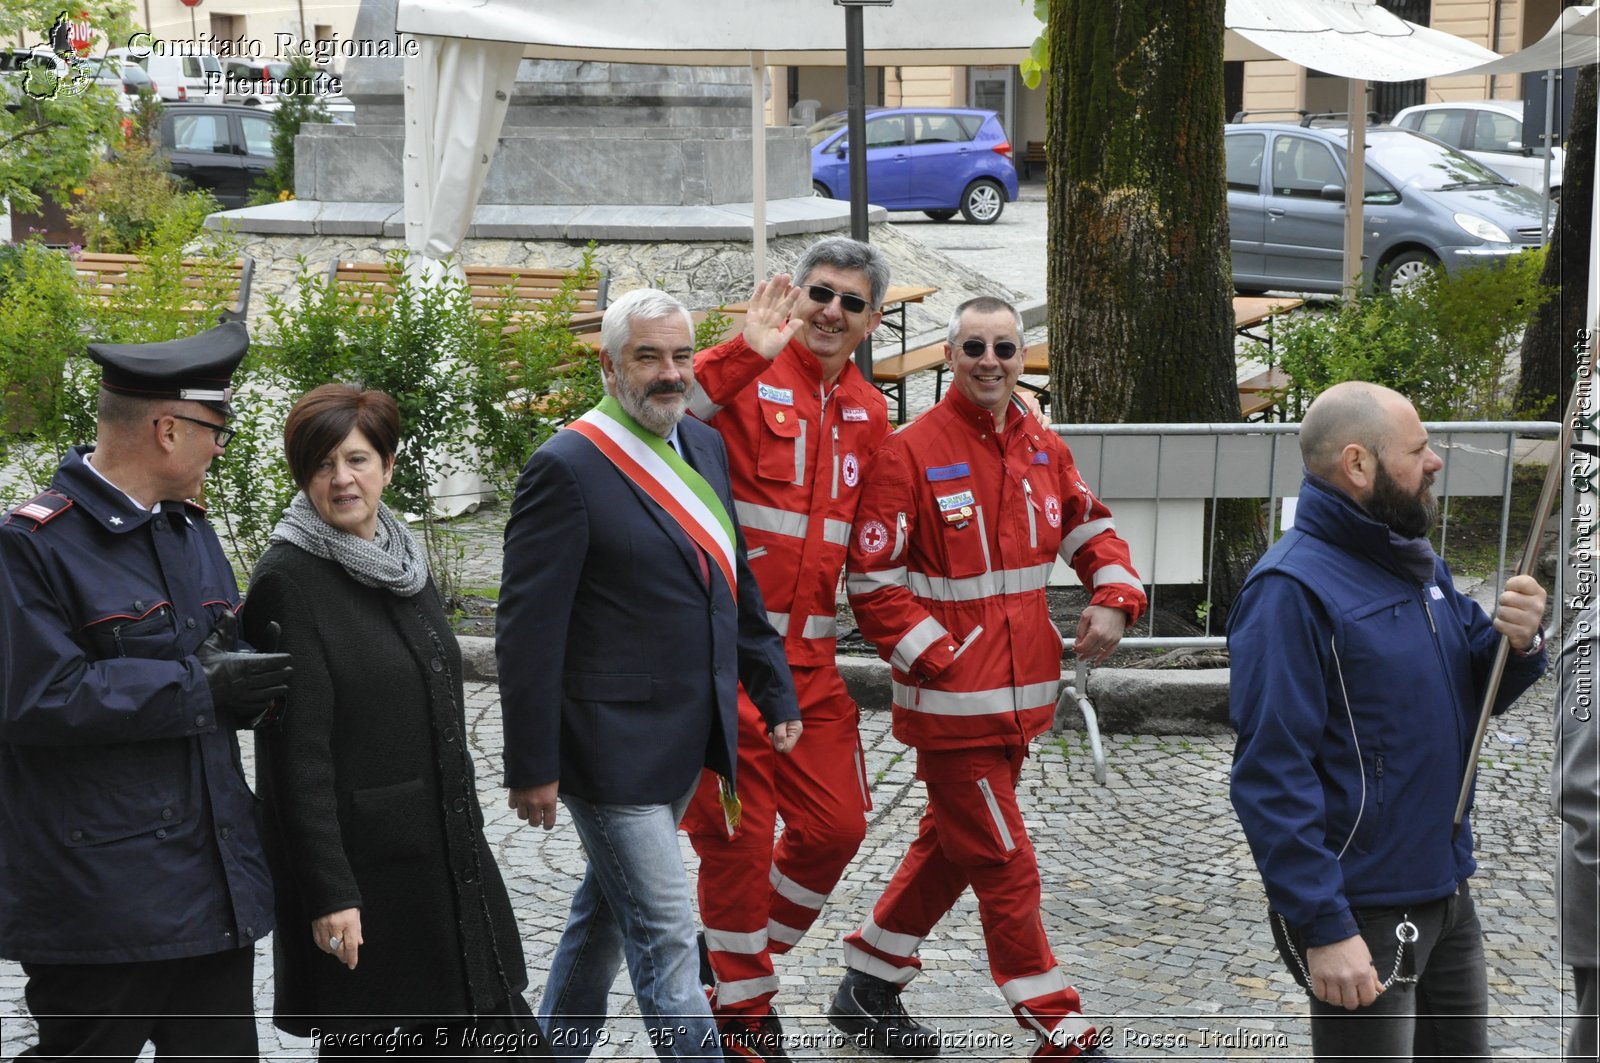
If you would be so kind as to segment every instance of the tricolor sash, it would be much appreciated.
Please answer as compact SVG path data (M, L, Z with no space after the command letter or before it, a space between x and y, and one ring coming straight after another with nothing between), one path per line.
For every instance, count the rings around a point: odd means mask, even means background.
M568 427L586 438L632 482L659 504L722 572L731 590L737 598L734 557L736 537L733 523L712 486L659 436L642 427L625 411L613 395L604 400Z

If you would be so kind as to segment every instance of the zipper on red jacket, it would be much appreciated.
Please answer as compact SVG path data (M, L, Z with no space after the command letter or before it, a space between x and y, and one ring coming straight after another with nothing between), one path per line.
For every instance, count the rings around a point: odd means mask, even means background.
M839 496L840 463L839 452L839 427L836 422L831 428L832 454L832 491L831 498L836 501Z

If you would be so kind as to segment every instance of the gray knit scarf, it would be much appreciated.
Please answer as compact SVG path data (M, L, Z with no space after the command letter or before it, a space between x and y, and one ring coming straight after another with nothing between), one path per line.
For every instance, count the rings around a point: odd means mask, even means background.
M270 536L269 542L286 542L314 555L337 562L357 581L365 585L388 590L402 597L412 597L424 588L429 574L425 555L419 543L406 526L380 500L375 538L369 541L328 524L318 513L304 493L300 491L294 498Z

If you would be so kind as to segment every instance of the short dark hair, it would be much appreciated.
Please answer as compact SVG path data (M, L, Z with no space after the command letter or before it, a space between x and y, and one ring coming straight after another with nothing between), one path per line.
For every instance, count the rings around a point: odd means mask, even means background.
M328 383L309 391L297 401L287 417L284 428L284 451L291 473L297 485L304 490L321 462L340 445L353 429L359 429L376 450L386 467L392 460L398 448L400 427L398 407L392 397L379 390L364 390L352 384Z

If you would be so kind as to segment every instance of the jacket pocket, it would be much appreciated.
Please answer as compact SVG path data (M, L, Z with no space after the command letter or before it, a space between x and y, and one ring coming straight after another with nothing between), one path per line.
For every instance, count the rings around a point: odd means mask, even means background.
M156 785L80 791L70 807L65 809L61 822L61 839L68 848L78 848L104 844L148 834L163 838L166 832L185 822L185 811L175 786Z
M947 579L961 580L980 575L990 570L985 515L981 506L977 505L968 480L933 485L932 512L923 517L936 527L941 551L940 570ZM949 589L947 600L970 600L986 596L985 588L956 586Z
M564 692L568 698L577 701L606 702L645 702L651 699L653 687L652 676L647 673L601 673L569 672L564 677Z
M391 859L427 855L430 823L438 818L428 810L424 780L418 778L381 786L352 790L349 796L348 828L343 832L346 851L353 863L369 864Z
M1369 853L1379 846L1386 834L1385 771L1384 752L1379 750L1363 758L1364 798L1357 814L1359 818L1353 828L1353 847L1360 852Z
M792 405L763 400L758 402L763 426L759 438L757 450L757 473L760 478L799 485L803 485L805 478L805 426Z
M96 661L125 657L152 659L174 659L178 656L175 623L171 606L164 602L138 617L124 616L112 617L93 624L87 630Z

